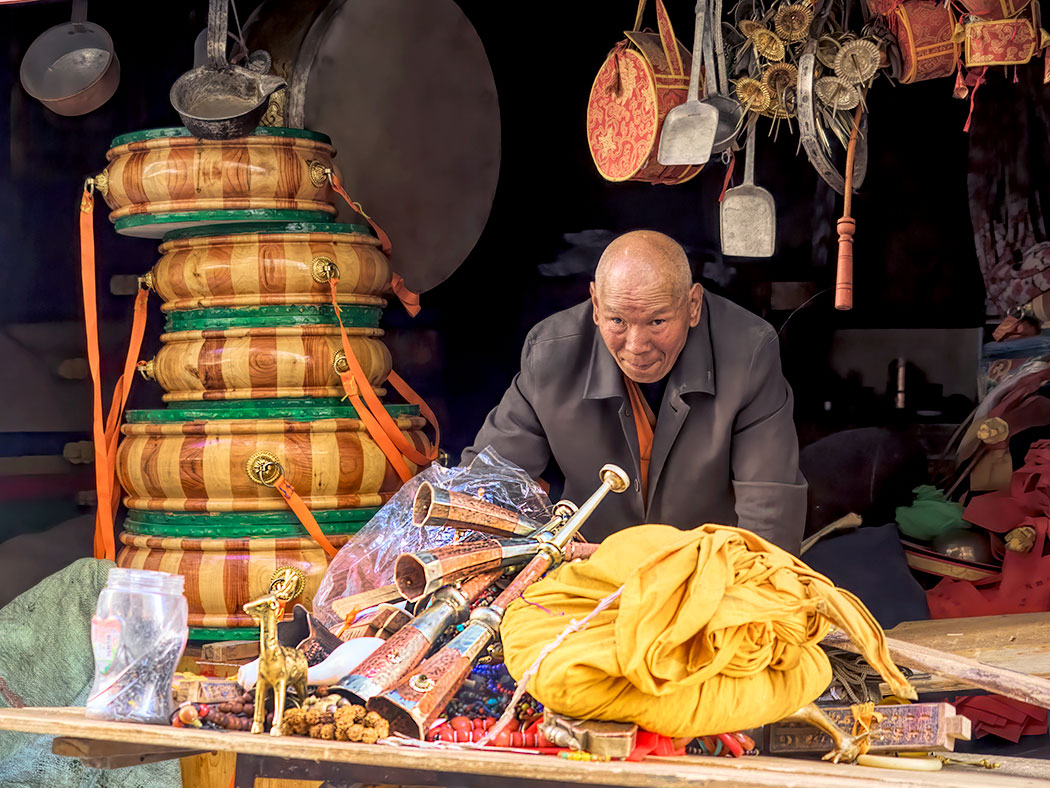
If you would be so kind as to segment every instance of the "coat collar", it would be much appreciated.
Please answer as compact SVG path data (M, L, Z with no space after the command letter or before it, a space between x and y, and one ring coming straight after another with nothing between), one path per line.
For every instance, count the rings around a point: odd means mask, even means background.
M701 318L697 325L690 330L686 344L669 375L666 397L679 399L682 394L696 392L715 394L715 375L710 323L710 303L706 290L703 296ZM626 391L623 381L623 374L605 345L599 331L594 325L592 346L583 395L584 399L626 398Z

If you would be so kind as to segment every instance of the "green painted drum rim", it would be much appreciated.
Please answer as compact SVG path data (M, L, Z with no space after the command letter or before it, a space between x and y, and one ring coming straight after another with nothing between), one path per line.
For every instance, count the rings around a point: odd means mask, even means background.
M212 225L174 230L164 236L164 242L198 238L245 234L287 234L322 233L375 236L370 226L365 225L330 222L317 222L304 221L300 222L245 222L241 223Z
M301 524L289 525L259 525L244 523L189 525L166 525L137 522L129 517L124 524L125 531L132 535L166 538L244 539L281 538L310 538L310 534ZM356 534L368 522L323 522L319 521L319 526L323 534L330 536L343 536Z
M214 642L219 641L244 640L252 640L258 638L260 630L256 627L213 628L189 627L188 639L192 641Z
M126 521L146 525L177 526L240 525L298 525L300 520L291 512L274 511L260 512L224 512L190 513L129 509ZM363 523L368 521L378 512L380 507L365 507L357 509L345 509L313 510L312 513L319 524L357 522Z
M125 411L126 423L172 423L193 421L246 419L255 420L276 419L296 421L311 421L338 418L358 419L358 415L354 407L332 398L321 398L314 400L304 398L283 400L244 400L202 403L196 403L191 407L184 406L165 409ZM387 404L383 406L392 418L420 415L418 406L406 404Z
M171 311L166 314L165 332L216 330L240 328L317 325L338 326L338 320L334 308L328 304L295 304L240 307L215 307L200 309ZM342 323L348 328L378 328L383 309L377 306L354 304L341 305Z
M110 149L134 142L150 141L167 138L185 138L194 136L186 127L169 127L143 130L123 134L113 138L110 144ZM257 127L248 136L280 137L306 139L331 145L331 137L322 133L304 129L281 127Z
M136 214L118 219L114 224L115 231L119 234L135 237L159 239L172 231L233 222L270 222L286 223L293 222L324 223L333 218L327 213L322 211L257 208L253 209L191 211L149 214ZM190 223L191 228L171 227L181 223Z

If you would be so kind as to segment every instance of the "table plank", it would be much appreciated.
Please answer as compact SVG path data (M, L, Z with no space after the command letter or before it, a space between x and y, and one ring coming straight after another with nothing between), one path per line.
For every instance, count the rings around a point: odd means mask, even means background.
M1043 678L1050 678L1050 612L1033 613L907 622L903 622L886 633L891 638L977 660L992 666ZM913 682L919 692L950 692L970 687L945 676L932 676Z
M942 788L1046 788L1046 781L959 769L933 773L910 773L762 756L736 759L704 757L648 760L640 763L616 762L600 763L578 762L543 756L483 750L456 751L333 742L296 737L274 737L266 735L91 720L84 718L82 710L28 708L0 710L0 730L16 730L86 739L156 745L161 748L232 752L283 759L358 765L406 772L415 771L432 774L480 776L493 775L526 785L547 782L651 788L679 786L716 786L720 788L757 788L805 785L809 788L841 788L845 780L854 788L904 788L934 786ZM484 780L470 779L462 783L484 784ZM450 778L444 784L460 784Z

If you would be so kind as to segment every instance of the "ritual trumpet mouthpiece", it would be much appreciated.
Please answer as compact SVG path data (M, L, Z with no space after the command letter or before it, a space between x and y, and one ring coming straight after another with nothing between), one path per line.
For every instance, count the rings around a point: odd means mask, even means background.
M455 492L436 487L428 482L423 482L419 487L414 498L412 511L413 523L418 526L443 526L500 536L526 536L535 532L541 525L515 512L464 493Z

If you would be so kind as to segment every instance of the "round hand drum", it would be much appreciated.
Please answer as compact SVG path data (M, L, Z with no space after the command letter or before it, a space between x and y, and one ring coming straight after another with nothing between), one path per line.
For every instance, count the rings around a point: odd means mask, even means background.
M265 48L274 58L274 71L288 81L283 106L271 103L271 119L286 126L322 129L334 139L346 189L387 232L393 243L392 266L416 292L431 289L452 274L473 248L487 221L498 180L500 156L500 115L494 79L481 39L454 0L266 0L251 16L244 32L250 49ZM353 211L341 204L339 217L352 222Z
M184 127L137 132L115 138L107 155L108 165L96 179L96 186L111 209L110 218L119 234L158 239L171 230L234 221L330 221L336 213L336 196L323 170L333 167L335 151L328 136L300 129L257 128L252 136L223 141L202 140L192 137Z
M170 232L160 247L161 257L150 273L149 284L163 300L163 311L217 307L331 303L330 277L338 276L337 297L340 303L386 305L381 296L389 290L391 275L388 261L367 225L316 223L259 224L250 222Z
M292 405L280 407L271 400L265 404L227 403L209 408L200 406L154 411L129 411L117 455L117 477L126 493L125 504L130 509L169 511L287 511L287 503L276 489L253 480L250 471L256 457L264 456L280 465L285 477L310 509L339 509L383 505L401 485L400 479L351 406ZM399 429L421 453L431 449L423 430L425 421L412 406L386 406Z

